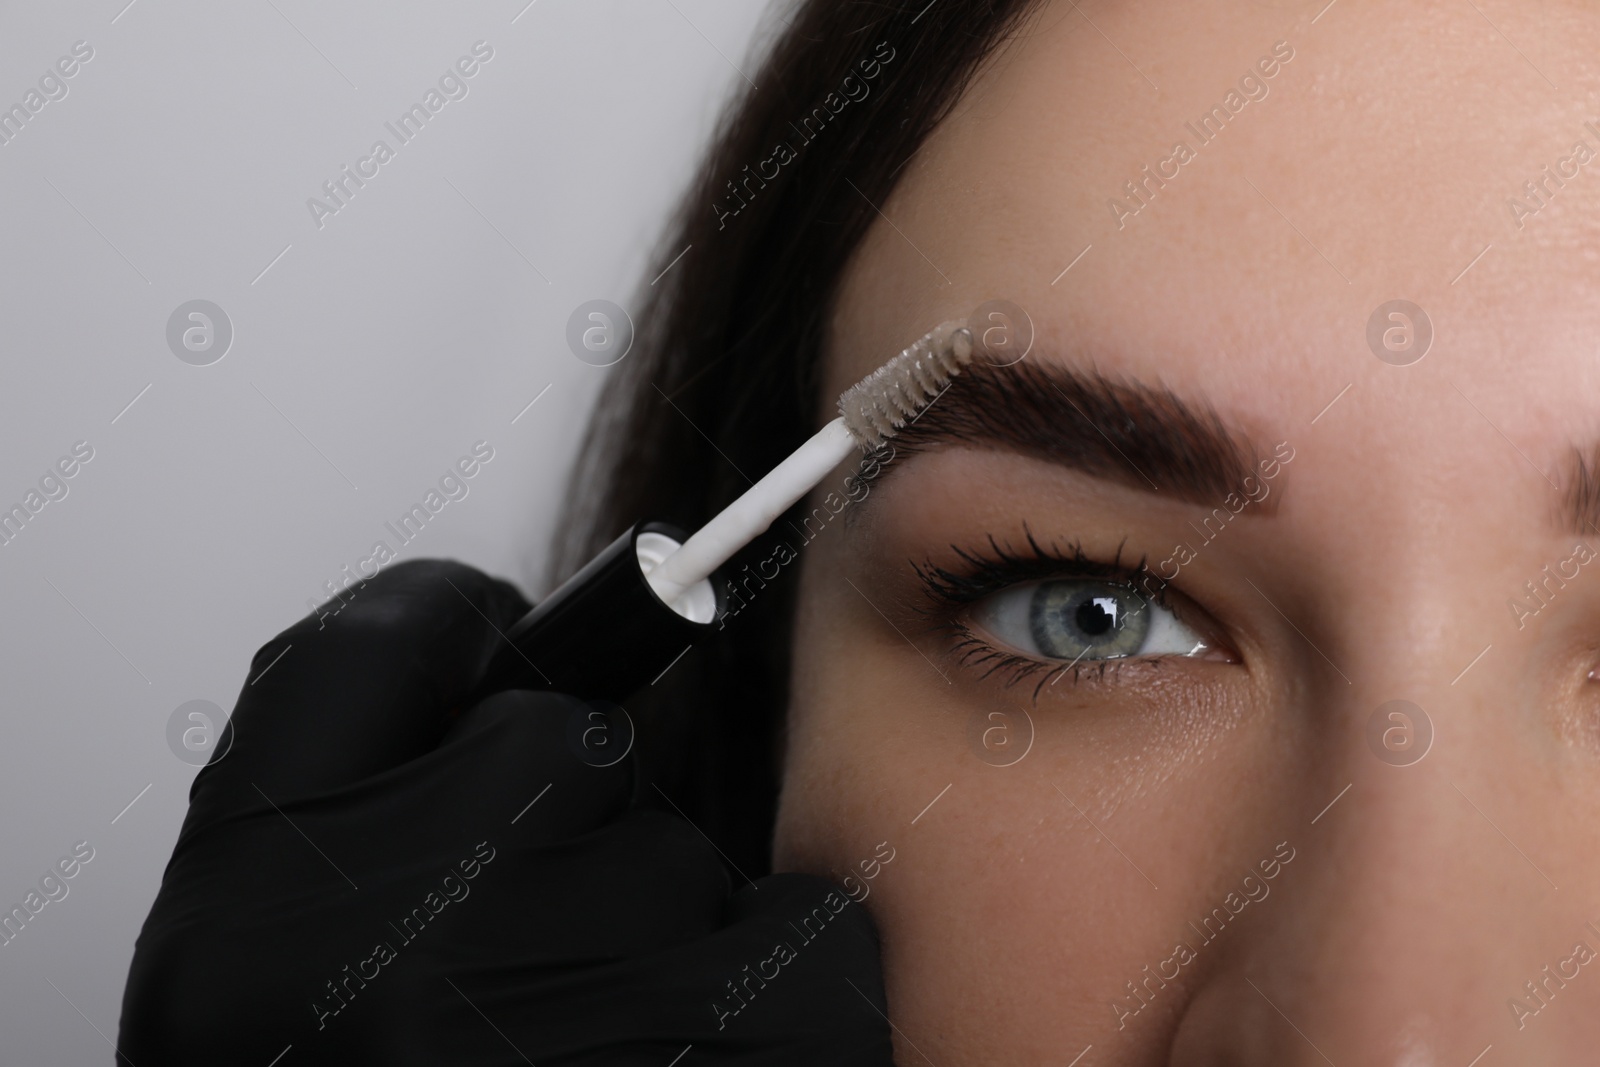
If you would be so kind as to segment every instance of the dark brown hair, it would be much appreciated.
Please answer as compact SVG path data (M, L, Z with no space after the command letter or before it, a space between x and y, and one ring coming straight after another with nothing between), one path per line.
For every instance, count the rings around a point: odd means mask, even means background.
M961 95L984 59L1019 23L1032 0L803 0L753 78L758 88L734 104L657 252L653 275L691 245L634 309L637 343L606 383L572 479L565 539L557 551L553 577L560 580L638 519L659 519L694 530L790 452L816 428L824 326L842 272L906 163ZM644 800L670 799L750 878L769 870L794 598L792 571L785 571L718 634L675 664L663 679L627 705L638 724ZM760 540L727 567L728 574L769 553Z

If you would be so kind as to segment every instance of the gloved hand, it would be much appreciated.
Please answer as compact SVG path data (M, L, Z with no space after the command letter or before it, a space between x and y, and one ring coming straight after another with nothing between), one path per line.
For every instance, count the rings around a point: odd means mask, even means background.
M669 1065L887 1065L891 1054L876 936L866 912L823 878L777 874L734 892L714 846L678 816L633 806L633 760L593 767L568 742L575 718L580 735L594 709L572 696L512 690L460 709L508 627L530 607L512 587L459 564L420 561L395 565L366 583L324 629L309 617L262 647L213 760L195 779L188 813L159 893L138 940L123 1003L118 1063L142 1066L342 1064Z

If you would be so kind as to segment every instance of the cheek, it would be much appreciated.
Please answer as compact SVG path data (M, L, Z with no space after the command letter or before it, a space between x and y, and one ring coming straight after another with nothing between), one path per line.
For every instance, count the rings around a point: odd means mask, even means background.
M824 594L816 598L811 619L803 605L797 636L790 739L776 837L776 868L840 877L885 840L896 849L894 861L882 868L865 903L882 936L884 972L895 1025L936 1062L1037 1062L1034 1042L1065 1048L1084 1022L1060 1006L1103 992L1127 928L1108 930L1092 921L1095 871L1105 872L1107 849L1076 827L1070 807L1028 766L1042 754L1036 750L1010 769L988 766L967 748L964 709L919 655L907 664L895 649L822 616L849 603ZM1096 926L1105 933L1107 946L1096 944Z
M886 838L872 834L890 829L891 819L870 804L875 791L902 791L902 760L885 761L873 756L896 743L882 731L883 709L895 700L893 685L870 652L843 640L828 622L839 610L837 590L817 588L818 568L805 565L798 608L783 779L775 836L775 862L780 869L842 874L853 869L858 855L871 856L871 845Z
M1225 876L1254 862L1267 797L1283 785L1267 781L1273 730L1261 718L1217 693L1055 697L1033 704L1030 686L1007 690L975 686L931 635L888 627L877 609L893 610L865 563L817 540L803 566L796 623L787 748L775 841L775 868L843 878L884 841L895 847L895 859L880 870L865 905L879 928L892 1015L902 1032L936 1062L1046 1062L1063 1048L1104 1042L1116 1023L1107 1005L1129 980L1168 957L1189 916L1203 914L1227 889ZM1034 740L1025 757L1008 767L984 760L975 738L988 711L1010 708L1012 723L1030 723ZM1126 1039L1154 1055L1162 1028L1153 1025Z

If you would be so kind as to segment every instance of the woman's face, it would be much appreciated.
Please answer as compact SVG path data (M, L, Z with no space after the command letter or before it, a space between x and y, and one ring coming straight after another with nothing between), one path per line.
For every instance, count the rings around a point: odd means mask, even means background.
M1600 192L1600 24L1586 4L1324 2L1047 4L909 163L848 273L833 324L826 384L835 395L934 325L1002 297L1027 311L1037 336L1022 367L975 370L993 384L978 411L969 387L940 399L863 501L844 504L842 469L805 544L777 865L849 878L880 927L900 1064L1482 1064L1591 1062L1600 1037L1600 682L1600 492L1578 474L1600 437ZM1144 561L1146 598L1113 573Z

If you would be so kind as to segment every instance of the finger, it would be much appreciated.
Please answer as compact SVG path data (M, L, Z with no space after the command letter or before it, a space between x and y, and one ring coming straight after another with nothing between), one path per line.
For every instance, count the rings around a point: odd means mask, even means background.
M254 797L257 791L277 797L298 797L352 783L400 764L435 747L448 726L449 714L473 688L502 638L501 633L530 608L513 586L451 561L421 560L400 563L351 588L346 605L334 617L307 617L260 649L217 750L223 754L198 775L191 798Z
M405 962L361 998L361 1027L344 1031L358 1045L377 1035L396 1042L383 1056L387 1063L500 1062L505 1049L474 1046L484 1016L456 1016L465 992L478 1001L477 985L525 991L564 1035L574 1026L590 1038L605 1030L605 1015L592 1013L590 973L630 959L648 959L695 944L718 929L728 897L728 882L714 849L687 822L661 812L636 809L592 833L557 842L505 843L476 853L474 862L401 892L382 895L394 903L418 905L409 912L391 904L373 927L382 940L373 948ZM530 1021L534 1062L579 1062L545 1054L552 1049ZM664 986L676 980L670 960L657 972ZM499 1027L517 1021L500 1017L498 1000L487 1007ZM469 1045L446 1054L441 1049L464 1037ZM631 1063L629 1059L611 1056L582 1062ZM553 996L536 990L547 982L557 988ZM373 895L374 886L362 881L362 894Z
M517 964L474 970L470 955L450 962L464 1004L452 1005L447 995L440 998L441 1010L459 1011L463 1035L471 1012L482 1011L519 1045L566 1062L610 1062L604 1056L646 1051L664 1053L663 1063L692 1043L697 1062L781 1065L839 1064L883 1067L893 1062L877 938L868 912L832 883L805 874L772 875L743 890L725 914L737 920L703 937L613 960L591 953L588 967L552 970L545 959L523 956Z
M457 720L438 747L415 759L324 796L316 817L328 820L331 832L350 839L359 854L371 857L374 869L404 869L434 857L464 855L480 842L495 850L540 848L592 833L623 814L634 789L634 763L625 757L601 766L586 759L577 737L593 708L585 702L565 694L512 690L493 694Z
M508 941L498 915L516 924L539 919L570 932L574 905L606 907L604 896L569 867L586 867L587 848L553 848L571 840L590 840L627 807L634 773L628 761L593 767L568 746L569 723L585 724L590 705L562 694L509 691L496 694L463 716L440 747L397 767L332 791L273 804L266 798L203 824L186 823L189 847L180 842L156 908L144 928L140 988L154 991L138 1008L166 1021L175 969L208 989L234 961L248 975L231 974L224 988L253 991L251 1017L281 1035L287 1020L306 1022L305 998L298 995L351 961L371 976L376 942L405 957L407 967L433 974L429 953L452 953L462 944L479 964L498 959ZM401 996L405 986L392 979L362 998L363 1010L382 1000L408 1020L426 1019L425 1006ZM665 848L672 835L646 830L610 847L626 854ZM555 892L532 904L519 889L542 876ZM714 924L727 890L724 880L713 891L707 924ZM267 932L259 917L293 915ZM473 917L466 939L453 930L464 917Z
M658 811L628 811L636 776L631 758L600 766L587 762L579 733L587 725L591 704L563 694L507 690L493 695L464 716L439 747L405 764L335 790L291 799L258 792L251 805L191 816L184 833L193 834L223 819L236 828L244 817L259 820L258 833L277 833L275 874L290 883L339 893L354 885L373 899L419 896L461 866L492 868L493 876L463 888L476 894L470 912L490 924L474 942L491 956L507 944L525 944L551 961L587 961L595 950L634 953L708 932L717 926L730 887L715 848L687 823Z

